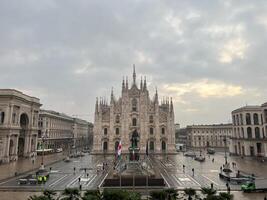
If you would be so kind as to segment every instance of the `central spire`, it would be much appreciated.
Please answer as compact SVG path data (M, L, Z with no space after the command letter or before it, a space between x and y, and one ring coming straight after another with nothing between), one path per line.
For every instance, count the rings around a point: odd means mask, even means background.
M136 82L136 75L135 68L135 64L133 64L133 83L135 86Z

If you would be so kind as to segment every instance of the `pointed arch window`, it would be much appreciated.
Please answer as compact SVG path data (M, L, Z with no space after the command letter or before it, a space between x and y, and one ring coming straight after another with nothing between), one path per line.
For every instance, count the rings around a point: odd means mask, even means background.
M151 114L149 117L149 123L153 123L154 122L153 117Z
M116 128L116 135L119 135L119 128Z
M154 130L151 126L150 131L150 135L153 135L154 131Z
M108 129L106 128L104 128L104 135L107 135L108 133Z
M136 111L135 112L138 110L137 107L137 99L135 97L132 101L132 111Z
M138 119L134 118L132 120L132 126L137 126L137 120Z
M162 127L161 132L164 136L165 133L165 129L166 128Z

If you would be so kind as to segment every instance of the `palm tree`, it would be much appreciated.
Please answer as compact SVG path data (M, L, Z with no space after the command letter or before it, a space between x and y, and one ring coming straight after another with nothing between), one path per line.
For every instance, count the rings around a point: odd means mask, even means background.
M80 191L76 188L65 188L65 189L62 194L63 196L63 197L59 199L63 200L79 200L81 196L80 195Z
M187 196L188 196L188 200L192 200L193 198L192 197L196 195L196 190L192 188L185 188L184 191Z
M203 199L209 199L214 196L215 196L215 195L217 191L212 188L203 187L202 189L201 187L201 190L202 194L206 195L206 198Z

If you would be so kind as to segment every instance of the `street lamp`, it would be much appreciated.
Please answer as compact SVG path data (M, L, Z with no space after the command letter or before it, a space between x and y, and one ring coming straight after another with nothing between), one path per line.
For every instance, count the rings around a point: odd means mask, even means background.
M227 165L228 164L227 159L226 145L227 141L226 136L224 136L224 139L223 139L225 147L225 165Z
M46 136L44 133L42 136L42 157L41 168L39 169L44 169L44 145Z

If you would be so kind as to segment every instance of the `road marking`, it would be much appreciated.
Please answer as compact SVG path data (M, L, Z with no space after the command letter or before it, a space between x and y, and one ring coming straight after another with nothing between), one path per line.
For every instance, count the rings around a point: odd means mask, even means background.
M161 172L160 174L164 180L167 184L170 189L170 185L165 178Z
M70 187L74 182L75 184L76 180L78 180L78 178L79 178L83 175L79 175L79 176L73 179L67 186L68 187Z
M108 173L107 173L104 178L101 182L98 187L100 188L100 186L101 186L108 175Z
M202 185L198 183L193 177L189 176L188 177L189 179L199 186L200 186Z
M204 178L208 179L208 180L216 185L220 185L219 184L207 177L208 176L202 175Z
M178 186L181 186L183 184L178 180L177 176L172 174L172 176L174 179L178 184Z
M97 177L97 174L95 174L93 178L85 185L88 186L89 186L93 180Z
M59 182L66 177L70 175L68 174L60 178L54 182L49 185L50 188L52 186Z

